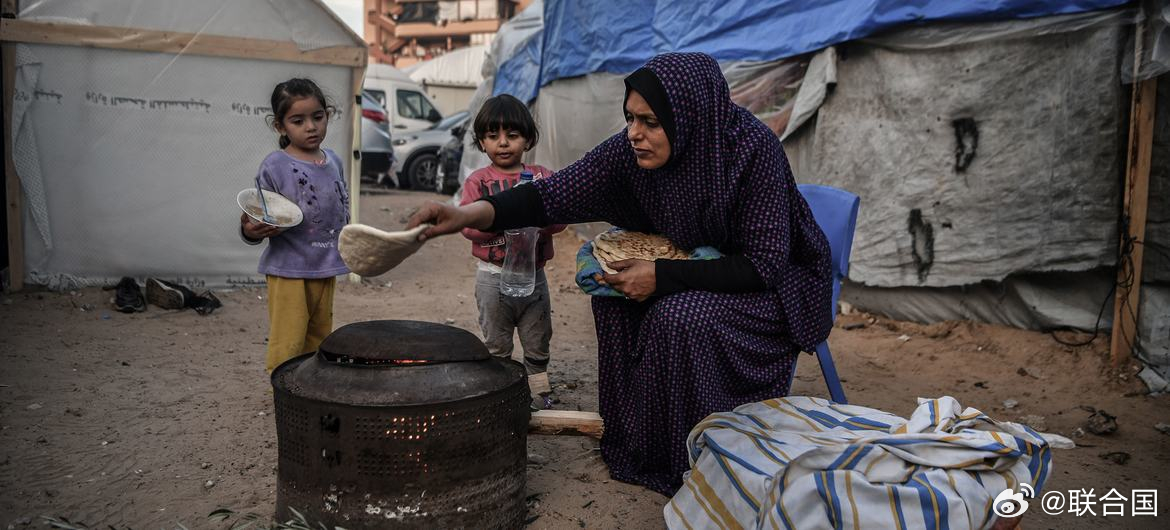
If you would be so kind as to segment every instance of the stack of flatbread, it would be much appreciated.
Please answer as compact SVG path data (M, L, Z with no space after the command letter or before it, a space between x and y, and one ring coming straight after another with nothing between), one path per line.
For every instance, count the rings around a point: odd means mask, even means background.
M689 259L689 254L673 245L665 236L631 231L609 231L598 235L593 241L593 254L605 272L612 274L618 272L609 266L610 263L627 259L640 259L650 261L661 259Z

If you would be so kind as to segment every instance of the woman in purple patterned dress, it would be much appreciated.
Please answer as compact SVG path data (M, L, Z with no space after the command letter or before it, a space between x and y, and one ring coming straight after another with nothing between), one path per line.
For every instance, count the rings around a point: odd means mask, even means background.
M431 202L415 215L409 224L435 223L421 238L451 233L468 226L491 232L513 227L603 221L630 230L665 234L679 248L717 247L725 256L716 260L628 260L610 265L619 272L604 279L627 298L594 297L592 303L599 345L599 406L606 430L601 442L602 454L615 479L639 484L672 496L689 468L685 442L690 429L710 413L729 410L741 404L787 395L796 355L825 339L831 329L829 247L806 202L798 192L787 159L775 134L749 112L730 101L728 85L713 57L695 53L659 54L627 78L624 111L629 126L550 178L459 208Z

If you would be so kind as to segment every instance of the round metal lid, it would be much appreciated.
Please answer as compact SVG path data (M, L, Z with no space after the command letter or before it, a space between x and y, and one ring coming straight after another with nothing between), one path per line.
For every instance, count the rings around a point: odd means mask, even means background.
M413 406L446 403L499 392L512 386L525 384L524 367L515 361L493 358L480 340L468 331L440 324L410 321L372 321L351 324L341 327L326 338L316 353L305 354L282 363L272 374L273 389L302 398L329 403L362 406Z
M399 320L382 320L353 323L343 326L329 335L319 347L319 353L325 361L340 364L371 365L455 362L488 360L490 356L488 349L474 333L458 328L436 323Z

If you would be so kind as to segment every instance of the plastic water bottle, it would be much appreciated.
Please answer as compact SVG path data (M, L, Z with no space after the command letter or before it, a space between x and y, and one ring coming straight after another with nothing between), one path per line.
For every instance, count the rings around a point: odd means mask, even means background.
M499 287L502 294L515 297L525 297L531 295L535 290L536 253L536 245L539 238L539 229L535 227L528 227L517 229L505 230L506 249ZM533 180L533 173L526 169L521 171L517 186L530 184Z

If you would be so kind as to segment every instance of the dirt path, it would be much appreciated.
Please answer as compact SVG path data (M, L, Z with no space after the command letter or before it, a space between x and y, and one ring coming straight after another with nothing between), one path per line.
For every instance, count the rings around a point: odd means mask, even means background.
M219 506L270 515L274 506L276 450L270 388L262 366L267 323L263 289L243 289L220 294L225 306L209 317L157 309L129 316L109 309L110 292L87 289L74 293L26 292L0 298L0 527L44 527L40 515L63 516L75 521L137 528L210 527L204 516ZM848 314L841 317L830 341L851 402L908 416L917 398L950 395L997 418L1016 421L1026 418L1041 429L1070 436L1089 418L1088 406L1116 415L1119 429L1111 435L1074 437L1081 448L1056 452L1049 490L1094 489L1098 498L1112 487L1128 496L1132 489L1157 489L1170 496L1170 437L1154 429L1156 423L1170 423L1170 398L1145 396L1129 370L1123 378L1103 371L1107 340L1079 348L1063 347L1046 334L971 323L944 323L926 326ZM529 465L528 490L534 497L532 528L661 528L663 496L609 479L593 440L583 438L531 437L528 450L542 463ZM473 293L474 265L465 239L447 236L431 243L397 269L362 284L342 284L335 305L335 324L390 318L447 322L479 333ZM572 285L573 255L579 243L568 231L557 238L558 258L548 267L555 325L550 372L561 409L597 410L596 342L588 298ZM1025 518L1027 528L1163 528L1169 515L1163 498L1157 517L1103 516L1045 515L1036 505ZM437 195L399 192L361 197L364 223L396 229L409 208ZM814 357L802 356L793 394L827 396ZM1126 452L1128 463L1119 464L1098 455ZM1019 404L1008 410L1003 403L1011 398Z

